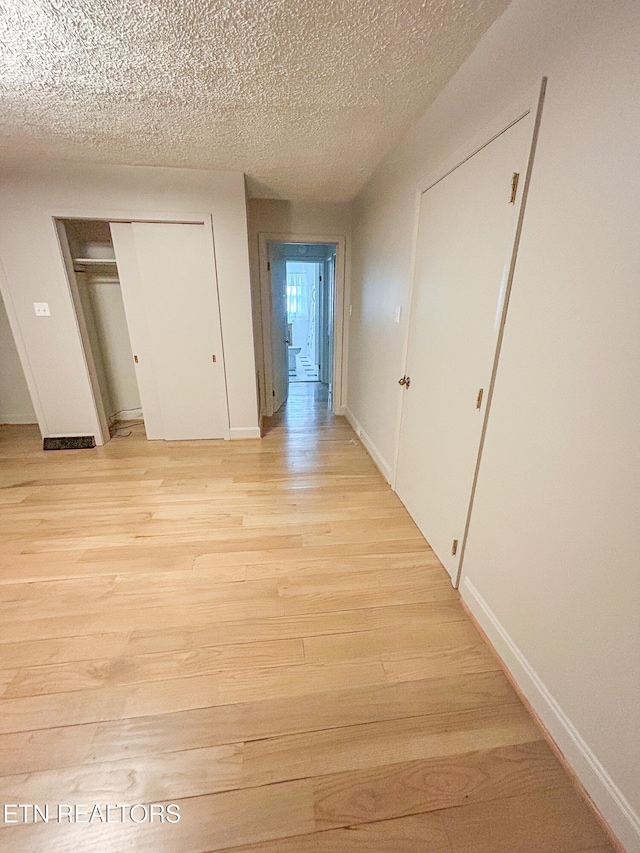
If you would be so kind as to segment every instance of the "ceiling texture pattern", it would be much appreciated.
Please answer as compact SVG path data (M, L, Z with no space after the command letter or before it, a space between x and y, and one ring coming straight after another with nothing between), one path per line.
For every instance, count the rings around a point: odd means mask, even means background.
M0 156L53 158L136 165L157 165L246 172L252 195L277 198L352 199L392 144L429 105L506 6L509 0L237 0L0 0Z

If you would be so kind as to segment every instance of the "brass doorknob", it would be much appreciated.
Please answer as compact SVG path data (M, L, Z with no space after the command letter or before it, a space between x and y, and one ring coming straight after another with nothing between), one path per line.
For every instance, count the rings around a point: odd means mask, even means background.
M402 378L398 380L398 383L402 386L406 386L404 387L409 388L410 384L411 381L409 376L403 376Z

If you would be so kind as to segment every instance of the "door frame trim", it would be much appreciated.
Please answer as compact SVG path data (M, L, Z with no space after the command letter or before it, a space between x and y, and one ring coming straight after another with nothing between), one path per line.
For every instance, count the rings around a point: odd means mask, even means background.
M407 371L409 340L416 274L417 248L421 202L423 194L484 148L516 123L531 113L534 117L531 138L509 263L509 268L490 381L487 389L478 451L464 529L460 544L458 565L456 575L452 580L452 585L457 589L460 583L476 488L497 374L499 358L507 315L524 215L537 143L547 81L547 77L542 77L539 84L524 93L452 154L444 157L429 171L416 187L415 193L409 281L405 327L403 336L401 370L404 376ZM390 485L397 494L397 479L404 398L404 389L399 389L394 446L392 459Z
M327 235L288 233L258 232L259 250L259 281L262 327L262 342L264 371L260 381L265 393L265 409L261 415L268 417L273 415L272 395L268 392L273 386L274 372L272 350L272 320L271 277L267 268L268 258L268 243L329 244L336 244L336 257L334 311L332 399L332 413L339 415L344 413L344 397L346 365L345 348L346 323L345 318L346 292L346 237L339 235Z

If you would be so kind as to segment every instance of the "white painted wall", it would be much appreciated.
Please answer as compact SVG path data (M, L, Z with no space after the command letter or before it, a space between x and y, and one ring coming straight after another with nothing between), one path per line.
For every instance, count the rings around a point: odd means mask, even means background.
M286 201L274 199L248 199L249 252L250 256L254 335L256 358L256 366L261 392L261 411L266 411L264 380L265 372L263 354L261 297L260 288L258 237L259 233L286 234L297 234L311 237L340 236L346 239L345 280L346 289L345 300L348 304L349 295L352 219L352 204L305 201ZM346 384L343 377L343 395L346 391ZM346 364L343 371L344 377Z
M395 305L407 306L416 190L423 177L546 73L549 84L494 401L464 565L462 593L628 851L640 851L640 457L640 239L640 180L637 160L640 147L640 4L635 0L515 0L429 110L377 170L355 207L348 405L369 436L383 463L393 462L405 323L394 324Z
M219 294L226 363L231 437L258 436L244 179L240 173L218 173L190 170L61 163L28 164L15 162L2 167L0 186L0 253L6 274L0 286L8 289L40 404L37 410L43 434L96 434L98 427L71 300L52 218L72 215L105 218L212 213ZM36 300L50 302L51 318L36 318L31 304Z
M0 294L0 424L35 423L36 417L10 326L2 297Z

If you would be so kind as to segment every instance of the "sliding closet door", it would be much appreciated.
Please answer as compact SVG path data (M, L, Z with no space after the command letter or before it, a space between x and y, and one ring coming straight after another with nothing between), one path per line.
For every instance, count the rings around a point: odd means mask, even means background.
M396 487L397 493L449 573L455 581L460 553L452 554L455 539L462 545L479 447L487 393L490 383L510 259L512 254L520 199L534 123L530 114L509 128L423 194L420 207L415 276L411 310L407 367L410 384L404 389ZM512 201L512 173L519 173L520 190Z
M155 223L110 223L133 350L138 359L136 366L148 438L184 439L229 438L229 429L220 319L211 233L203 224Z

